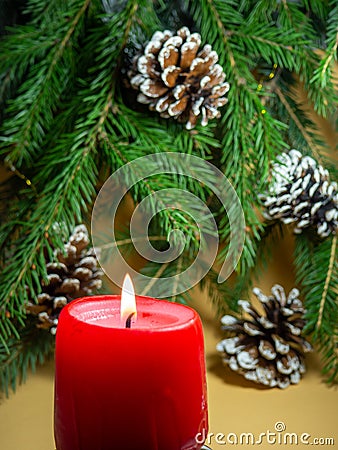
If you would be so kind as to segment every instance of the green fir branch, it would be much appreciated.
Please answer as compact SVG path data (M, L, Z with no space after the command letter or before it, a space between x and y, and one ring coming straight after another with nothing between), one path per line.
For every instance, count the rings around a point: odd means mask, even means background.
M150 196L149 208L148 212L154 217L152 226L156 229L155 234L160 234L168 239L171 234L174 237L178 235L176 231L180 231L185 235L185 248L198 248L200 244L199 237L200 232L198 226L189 216L184 213L186 207L195 208L190 203L186 205L187 199L183 196L178 200L176 197L172 199L172 204L177 203L177 208L168 208L168 205L155 195L159 189L178 189L192 192L204 201L211 190L201 184L198 179L204 179L205 173L199 174L185 165L183 161L179 158L170 162L165 158L163 160L163 167L165 167L170 163L170 170L173 174L162 173L142 180L133 186L131 193L136 203L146 197ZM117 164L124 165L132 161L149 153L149 144L145 143L142 136L145 130L139 129L139 138L134 142L126 145L117 138L113 143L111 135L106 137L104 151L106 151L106 161L110 161L111 166L116 169ZM174 137L170 140L170 135L166 134L169 140L163 139L159 145L161 151L157 154L156 165L162 164L160 159L161 152L173 152L175 150L180 151L174 145ZM128 176L130 180L137 180L139 177L137 172L130 172ZM217 182L217 178L211 170L208 177L210 182ZM151 136L156 139L156 130L154 130ZM204 232L213 232L205 227ZM121 120L125 120L124 116L121 116ZM145 121L140 118L140 123ZM130 170L135 170L133 166Z
M155 289L156 295L167 300L184 304L188 304L190 299L189 290L191 286L191 281L187 279L184 276L180 277L180 284L178 284L178 280L171 278L177 276L190 267L191 263L191 256L183 252L177 259L169 263L160 264L152 262L148 262L140 271L148 279L142 279L139 283L140 295L153 296L153 291L152 290L156 285ZM173 292L173 296L168 296L168 292ZM179 288L184 291L185 292L179 293Z
M19 166L24 162L32 162L40 152L40 147L46 132L51 126L55 112L60 105L60 99L67 88L69 80L72 76L73 67L76 65L75 60L74 42L72 43L73 36L77 31L77 27L83 25L83 17L90 4L90 0L78 0L74 6L71 1L66 15L59 24L58 35L46 56L43 60L33 65L30 70L31 77L24 81L19 91L19 95L11 104L7 111L8 118L3 125L5 133L2 137L2 153L7 153L7 160ZM74 17L72 21L66 21L66 16ZM18 109L22 112L17 113Z
M219 318L228 313L233 312L237 312L238 308L237 303L241 296L243 291L243 285L239 282L239 278L236 274L236 281L232 280L220 284L218 280L219 274L216 269L211 269L200 283L200 288L208 293L208 297L212 303L215 309L217 318Z
M315 0L303 0L306 10L311 11L314 15L323 20L325 19L327 15L328 9L330 7L330 3L334 3L329 1Z
M255 257L255 237L262 227L254 205L259 204L258 195L264 188L269 173L270 163L274 157L285 145L282 132L285 128L281 122L273 118L262 102L264 93L257 90L257 84L250 70L254 68L258 51L256 47L250 57L243 58L243 49L238 44L236 33L249 39L247 30L242 32L240 27L235 28L238 22L242 24L244 20L236 8L236 2L222 2L210 0L204 0L200 7L196 6L194 12L194 16L200 25L202 33L209 37L209 26L213 23L213 34L214 44L224 65L231 87L228 95L229 101L225 109L222 119L223 130L222 145L222 160L224 173L232 182L237 192L243 208L249 232L246 236L241 262L239 269L243 272L254 265ZM278 48L270 57L265 49L265 57L271 61L276 61L287 47L289 41L285 41L281 47L277 41L275 46L263 39L257 39L253 33L252 42L257 41L266 48L270 49ZM228 232L226 220L221 223L222 235L225 240ZM290 66L294 59L288 55ZM227 248L221 254L221 258L225 256ZM277 35L273 30L271 37ZM251 31L258 33L257 28ZM287 50L285 54L291 53Z
M320 154L321 150L315 142L311 135L309 130L304 126L300 119L297 115L293 108L291 103L286 96L279 87L276 87L275 91L281 103L287 111L289 117L293 122L303 137L308 146L311 150L313 155L318 162L321 163L321 156Z
M316 326L316 330L319 330L321 328L323 321L323 316L324 312L328 299L328 292L333 276L334 266L336 263L336 256L337 240L336 236L332 238L332 243L330 253L330 258L327 273L323 290L321 298L319 311Z
M312 83L316 82L323 88L332 83L332 72L335 61L337 61L338 32L338 5L336 1L329 2L330 8L330 12L328 18L327 25L327 29L326 48L323 55L321 59L318 68L314 72L313 76L310 81Z
M108 44L110 49L109 58L95 59L95 72L100 67L100 77L94 77L89 89L91 96L87 90L82 91L76 101L82 101L82 119L76 123L74 131L61 136L56 144L46 151L38 166L48 169L39 172L34 181L37 186L44 186L28 223L22 226L20 233L22 237L31 236L17 240L15 248L15 253L11 263L4 268L0 284L4 286L0 298L0 305L4 325L0 334L4 342L11 334L8 323L7 312L23 320L25 315L22 307L27 300L26 285L32 292L39 292L39 278L31 267L39 267L42 272L40 276L45 277L42 261L45 248L49 248L49 239L53 238L52 227L55 222L64 222L70 229L75 221L81 221L83 214L92 200L97 182L96 156L98 147L109 129L114 113L113 103L116 90L117 74L122 63L122 53L127 43L132 24L136 20L139 2L131 1L127 8L107 21L107 27L111 32L102 41L102 22L95 37L100 39L100 45L95 41L97 55L102 58L102 51ZM115 73L111 70L115 66ZM40 217L44 217L42 224Z
M308 45L299 47L300 53L300 59L299 70L294 71L304 83L309 98L312 102L316 112L326 118L334 108L338 100L336 91L332 79L328 78L325 86L321 83L320 78L315 75L320 66L320 59L317 51L323 47L322 39L318 37L318 31L315 32L313 14L318 16L321 19L329 17L330 11L330 6L325 2L321 2L315 1L309 2L309 10L301 11L298 6L287 1L283 1L278 4L277 9L279 16L278 20L285 30L285 35L288 36L289 30L295 30L303 32L308 39Z
M323 361L323 372L330 383L337 382L338 372L338 354L337 350L338 336L337 324L338 322L338 289L337 238L336 236L321 242L314 242L310 236L300 236L296 238L295 261L297 281L301 286L305 301L307 325L304 331L311 334L312 340L318 347L321 353Z
M96 183L96 170L90 151L95 151L90 140L85 148L79 148L73 147L68 163L59 177L55 178L54 182L48 185L37 200L36 206L30 217L29 222L24 223L20 231L20 238L16 241L14 253L10 261L3 269L0 284L2 288L0 296L0 303L1 319L4 326L11 323L7 315L7 311L13 317L23 320L25 313L23 306L28 300L26 288L28 287L32 294L38 293L41 288L39 277L46 278L44 259L45 249L50 249L49 238L57 239L52 232L53 223L64 222L69 228L74 225L74 221L81 221L82 215L81 207L85 207L84 200L91 201L95 192L94 187ZM11 334L10 330L3 327L0 334L3 341L9 338ZM86 178L82 178L82 172L87 174ZM61 245L61 242L56 242L56 247Z

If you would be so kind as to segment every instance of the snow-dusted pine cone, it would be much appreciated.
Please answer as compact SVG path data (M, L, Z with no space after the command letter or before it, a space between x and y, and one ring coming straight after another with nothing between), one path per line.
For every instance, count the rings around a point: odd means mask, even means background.
M283 287L276 285L271 288L272 296L265 296L257 287L253 291L263 307L263 315L247 301L240 300L239 304L248 317L243 319L238 319L228 314L221 319L223 329L236 335L227 338L218 343L217 349L221 354L224 362L234 371L242 375L247 379L271 387L287 388L290 384L297 384L305 371L304 358L304 353L312 350L311 346L301 335L305 322L303 318L304 310L302 303L299 299L299 291L293 288L287 298Z
M288 223L295 222L295 233L301 233L304 228L311 226L317 227L318 236L325 237L332 233L336 233L338 226L338 198L337 183L330 181L328 172L312 158L308 156L304 156L297 150L293 149L288 153L282 153L273 165L272 176L273 180L268 193L262 196L263 203L266 209L264 214L267 219L279 219L284 223Z
M93 248L88 248L89 242L88 232L85 225L78 225L74 229L63 249L59 249L55 250L55 261L46 261L46 265L48 276L48 283L41 281L42 291L37 297L35 302L33 299L27 306L27 312L36 315L39 319L36 327L47 329L53 334L55 334L58 321L58 317L62 308L68 303L75 298L90 295L92 291L100 288L102 284L101 278L103 273L98 267L97 259Z
M140 103L148 104L151 110L155 110L163 117L172 117L185 124L188 130L195 126L199 117L203 126L207 125L209 119L221 117L218 108L228 103L225 95L229 89L229 85L225 80L226 76L221 66L218 63L218 55L208 44L201 48L201 36L197 33L191 33L187 27L183 27L174 34L168 30L155 32L150 41L146 46L143 55L137 56L134 61L134 68L128 74L133 88L140 91L137 98Z

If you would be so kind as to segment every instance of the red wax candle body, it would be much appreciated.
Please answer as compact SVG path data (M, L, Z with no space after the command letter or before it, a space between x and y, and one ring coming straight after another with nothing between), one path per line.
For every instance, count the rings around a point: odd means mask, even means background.
M130 328L125 328L120 321L120 296L97 296L73 301L61 311L56 338L55 408L54 427L57 450L187 450L200 449L202 444L195 441L196 434L205 432L202 436L207 434L207 407L204 344L201 322L196 312L191 308L166 301L136 296L137 318Z

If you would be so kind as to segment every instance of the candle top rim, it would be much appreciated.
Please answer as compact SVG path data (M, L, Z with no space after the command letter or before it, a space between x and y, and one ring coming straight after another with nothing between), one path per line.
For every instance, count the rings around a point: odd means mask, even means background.
M65 307L71 317L89 326L100 327L100 328L126 330L126 332L134 331L143 332L157 332L175 330L187 327L199 317L196 311L191 307L165 300L161 300L150 297L136 295L136 301L138 310L136 322L132 324L131 329L127 329L120 323L120 311L121 295L94 295L96 296L85 297L74 300Z

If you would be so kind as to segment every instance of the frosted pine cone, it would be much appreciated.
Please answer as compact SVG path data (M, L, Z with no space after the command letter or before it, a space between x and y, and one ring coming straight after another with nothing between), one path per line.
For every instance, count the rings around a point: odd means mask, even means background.
M27 308L27 312L37 316L39 321L36 327L50 330L51 334L55 334L58 321L58 317L63 307L72 300L80 297L90 295L92 291L100 288L102 284L101 278L103 274L101 270L99 270L96 256L94 252L93 248L88 248L89 242L88 232L85 225L80 225L75 227L68 241L65 245L63 251L60 249L55 250L55 261L46 261L46 265L48 277L48 283L42 282L42 293L38 294L36 300L28 303Z
M271 387L287 388L290 384L297 384L305 371L304 358L304 353L312 350L311 346L301 335L305 322L303 318L304 311L302 303L298 297L299 293L298 289L293 289L287 298L283 288L276 284L272 289L272 296L266 297L257 287L253 291L263 307L264 313L260 314L248 301L239 300L239 304L248 317L241 320L229 315L224 316L221 320L224 330L235 333L235 337L229 337L218 343L217 349L222 355L223 361L234 371L242 375L247 379Z
M304 156L298 151L293 149L288 153L282 153L277 159L273 166L272 172L272 176L274 180L270 187L268 194L262 196L263 203L266 209L264 216L268 219L279 219L284 223L288 223L295 222L295 233L301 233L304 228L311 226L317 227L318 236L325 237L332 233L336 233L338 226L338 200L337 183L330 181L328 172L312 158L308 156Z
M186 26L177 31L176 35L167 30L155 32L145 49L144 54L135 58L135 69L129 72L132 87L140 91L137 98L140 103L147 104L151 110L155 110L163 117L171 117L186 124L186 129L191 129L196 125L199 115L203 126L207 125L209 119L220 118L219 108L227 103L225 96L229 89L229 85L225 80L226 76L221 66L217 64L218 56L209 44L200 49L201 37L198 33L191 33Z

